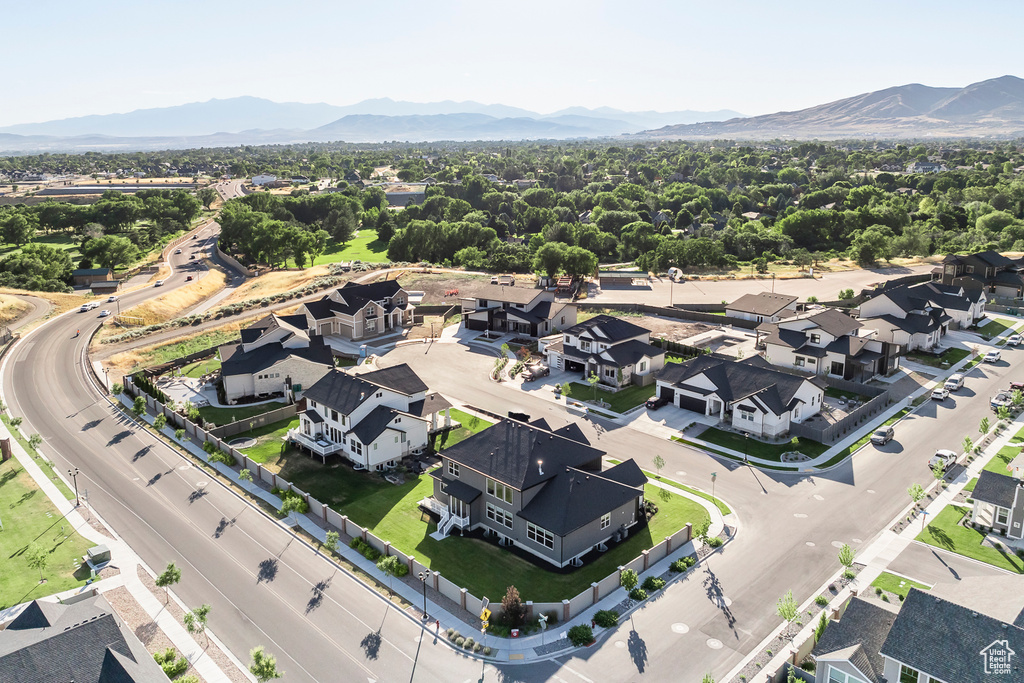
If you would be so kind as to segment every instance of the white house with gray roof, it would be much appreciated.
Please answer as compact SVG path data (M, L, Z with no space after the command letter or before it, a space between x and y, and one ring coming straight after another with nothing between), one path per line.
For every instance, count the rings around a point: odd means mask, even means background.
M974 502L971 514L971 522L1004 534L1011 539L1024 539L1024 481L1015 476L984 470L980 475L971 496ZM1019 465L1020 457L1013 461Z
M763 292L755 294L746 294L726 306L726 316L759 322L777 322L782 319L796 314L798 297L790 295Z
M347 340L357 341L400 332L404 326L413 324L414 307L409 303L409 295L395 279L367 284L350 282L317 301L304 304L298 314L305 316L308 330L312 333L328 336L337 336Z
M663 350L650 344L650 331L620 318L602 314L562 330L561 338L548 344L543 350L550 367L581 373L584 378L596 373L602 384L617 387L633 384L647 385L653 382L654 375L665 366L665 354Z
M485 285L472 297L462 298L461 303L463 324L466 329L484 332L513 333L521 336L534 338L544 336L576 324L577 310L574 304L555 301L554 291L523 287L495 285Z

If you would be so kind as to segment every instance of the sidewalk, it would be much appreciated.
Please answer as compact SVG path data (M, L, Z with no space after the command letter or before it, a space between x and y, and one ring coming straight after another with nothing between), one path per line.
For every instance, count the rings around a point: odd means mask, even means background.
M111 551L111 562L116 564L121 573L117 576L62 593L60 597L65 598L97 590L103 592L123 585L166 635L181 655L185 656L207 683L230 683L230 677L221 670L205 651L143 583L138 576L137 567L141 566L152 575L153 573L130 548L104 523L114 538L108 538L92 527L80 514L73 501L68 500L15 439L11 438L12 451L15 457L77 533L95 544L105 544ZM211 631L207 631L210 641L216 644L245 675L249 676L247 667L239 662ZM0 622L12 618L28 605L24 603L0 613ZM11 432L0 422L0 437L9 437ZM169 594L185 612L189 609L171 591Z

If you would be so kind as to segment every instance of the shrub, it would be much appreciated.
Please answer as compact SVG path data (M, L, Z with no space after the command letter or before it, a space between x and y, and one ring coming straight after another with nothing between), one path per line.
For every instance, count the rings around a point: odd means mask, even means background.
M454 628L450 627L446 629L446 636L450 639L455 632Z
M659 577L649 576L643 581L642 588L648 592L653 592L659 590L664 587L665 581Z
M712 548L717 548L723 545L723 540L718 537L709 537L707 543L708 546Z
M490 656L492 653L492 648L488 646L487 646L483 648L483 654L486 656Z
M592 628L588 625L578 625L570 628L568 632L568 636L571 643L577 647L589 644L594 640Z
M644 600L648 597L647 592L642 588L638 587L633 589L629 593L629 598L636 601L640 601Z
M300 514L305 514L309 512L309 506L303 497L292 491L285 491L281 496L283 505L287 500L295 500L296 502L291 504L290 510L291 509Z
M476 653L480 653L483 648L482 644L480 643L475 643L473 647L473 652Z
M154 653L153 658L160 666L169 679L173 679L183 675L188 668L189 664L188 660L183 656L177 657L177 651L172 647L168 647L165 651Z
M455 640L455 644L459 647L463 647L466 641L466 639L460 636L460 637Z
M452 631L449 635L449 640L454 641L452 642L456 641L461 638L461 634L456 630L452 630Z
M619 613L613 610L599 610L594 617L594 622L599 626L603 628L609 628L614 626L618 623Z
M848 569L843 572L843 577L846 579L851 580L855 578L856 574L851 570Z
M548 626L558 623L559 618L559 614L557 610L550 610L543 613L548 617L547 622Z
M472 649L475 643L474 639L471 637L469 637L464 640L463 647L466 649Z
M674 561L670 566L671 572L681 573L686 571L696 563L695 557L686 556Z
M354 549L361 554L367 559L375 562L381 557L381 553L360 538L354 537L350 543L350 547Z
M879 587L876 587L875 590L876 595L882 595L883 590Z
M820 606L826 606L830 600L823 595L818 595L815 599L815 603Z

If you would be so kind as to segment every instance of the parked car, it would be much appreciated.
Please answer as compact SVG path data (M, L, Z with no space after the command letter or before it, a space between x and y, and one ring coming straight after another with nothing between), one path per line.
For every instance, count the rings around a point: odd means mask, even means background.
M949 390L945 386L934 388L931 394L931 398L934 400L945 400L949 395Z
M116 295L112 295L108 297L107 302L114 302L118 301L118 297Z
M874 432L871 437L871 442L876 445L884 445L894 438L894 430L892 426L883 426Z
M107 317L107 316L111 315L111 311L106 309L102 311L101 312L99 316L101 318Z
M929 462L929 468L935 468L937 464L942 464L944 470L949 470L947 469L957 461L957 454L951 450L945 449L938 449Z
M1022 335L1015 334L1010 336L1007 340L1007 345L1012 346L1016 346L1022 343Z
M525 367L523 375L525 381L533 381L541 377L548 376L550 373L550 368L546 365L539 363Z
M670 402L668 398L660 396L655 396L648 399L645 403L646 408L653 410L657 410Z
M1010 382L1009 389L1008 391L1012 392L1017 390L1024 391L1024 382Z
M1012 395L1008 392L999 392L998 394L990 399L990 405L993 410L997 410L1001 407L1010 407L1012 404Z
M950 391L955 391L963 387L965 379L964 375L960 373L956 373L948 377L943 386Z
M1001 358L1001 353L997 350L993 350L988 352L987 352L983 358L983 361L991 363L999 362Z
M90 311L91 307L87 302L86 304L82 304L82 305L79 310L81 312L85 312Z
M157 280L154 284L155 287L163 286L165 284L165 280L161 279L162 280Z

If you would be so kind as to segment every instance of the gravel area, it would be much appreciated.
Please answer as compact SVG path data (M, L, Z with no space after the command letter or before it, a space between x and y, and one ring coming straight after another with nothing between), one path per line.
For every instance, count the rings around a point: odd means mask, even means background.
M534 652L538 655L544 655L560 651L570 647L571 643L568 638L561 638L533 648Z

